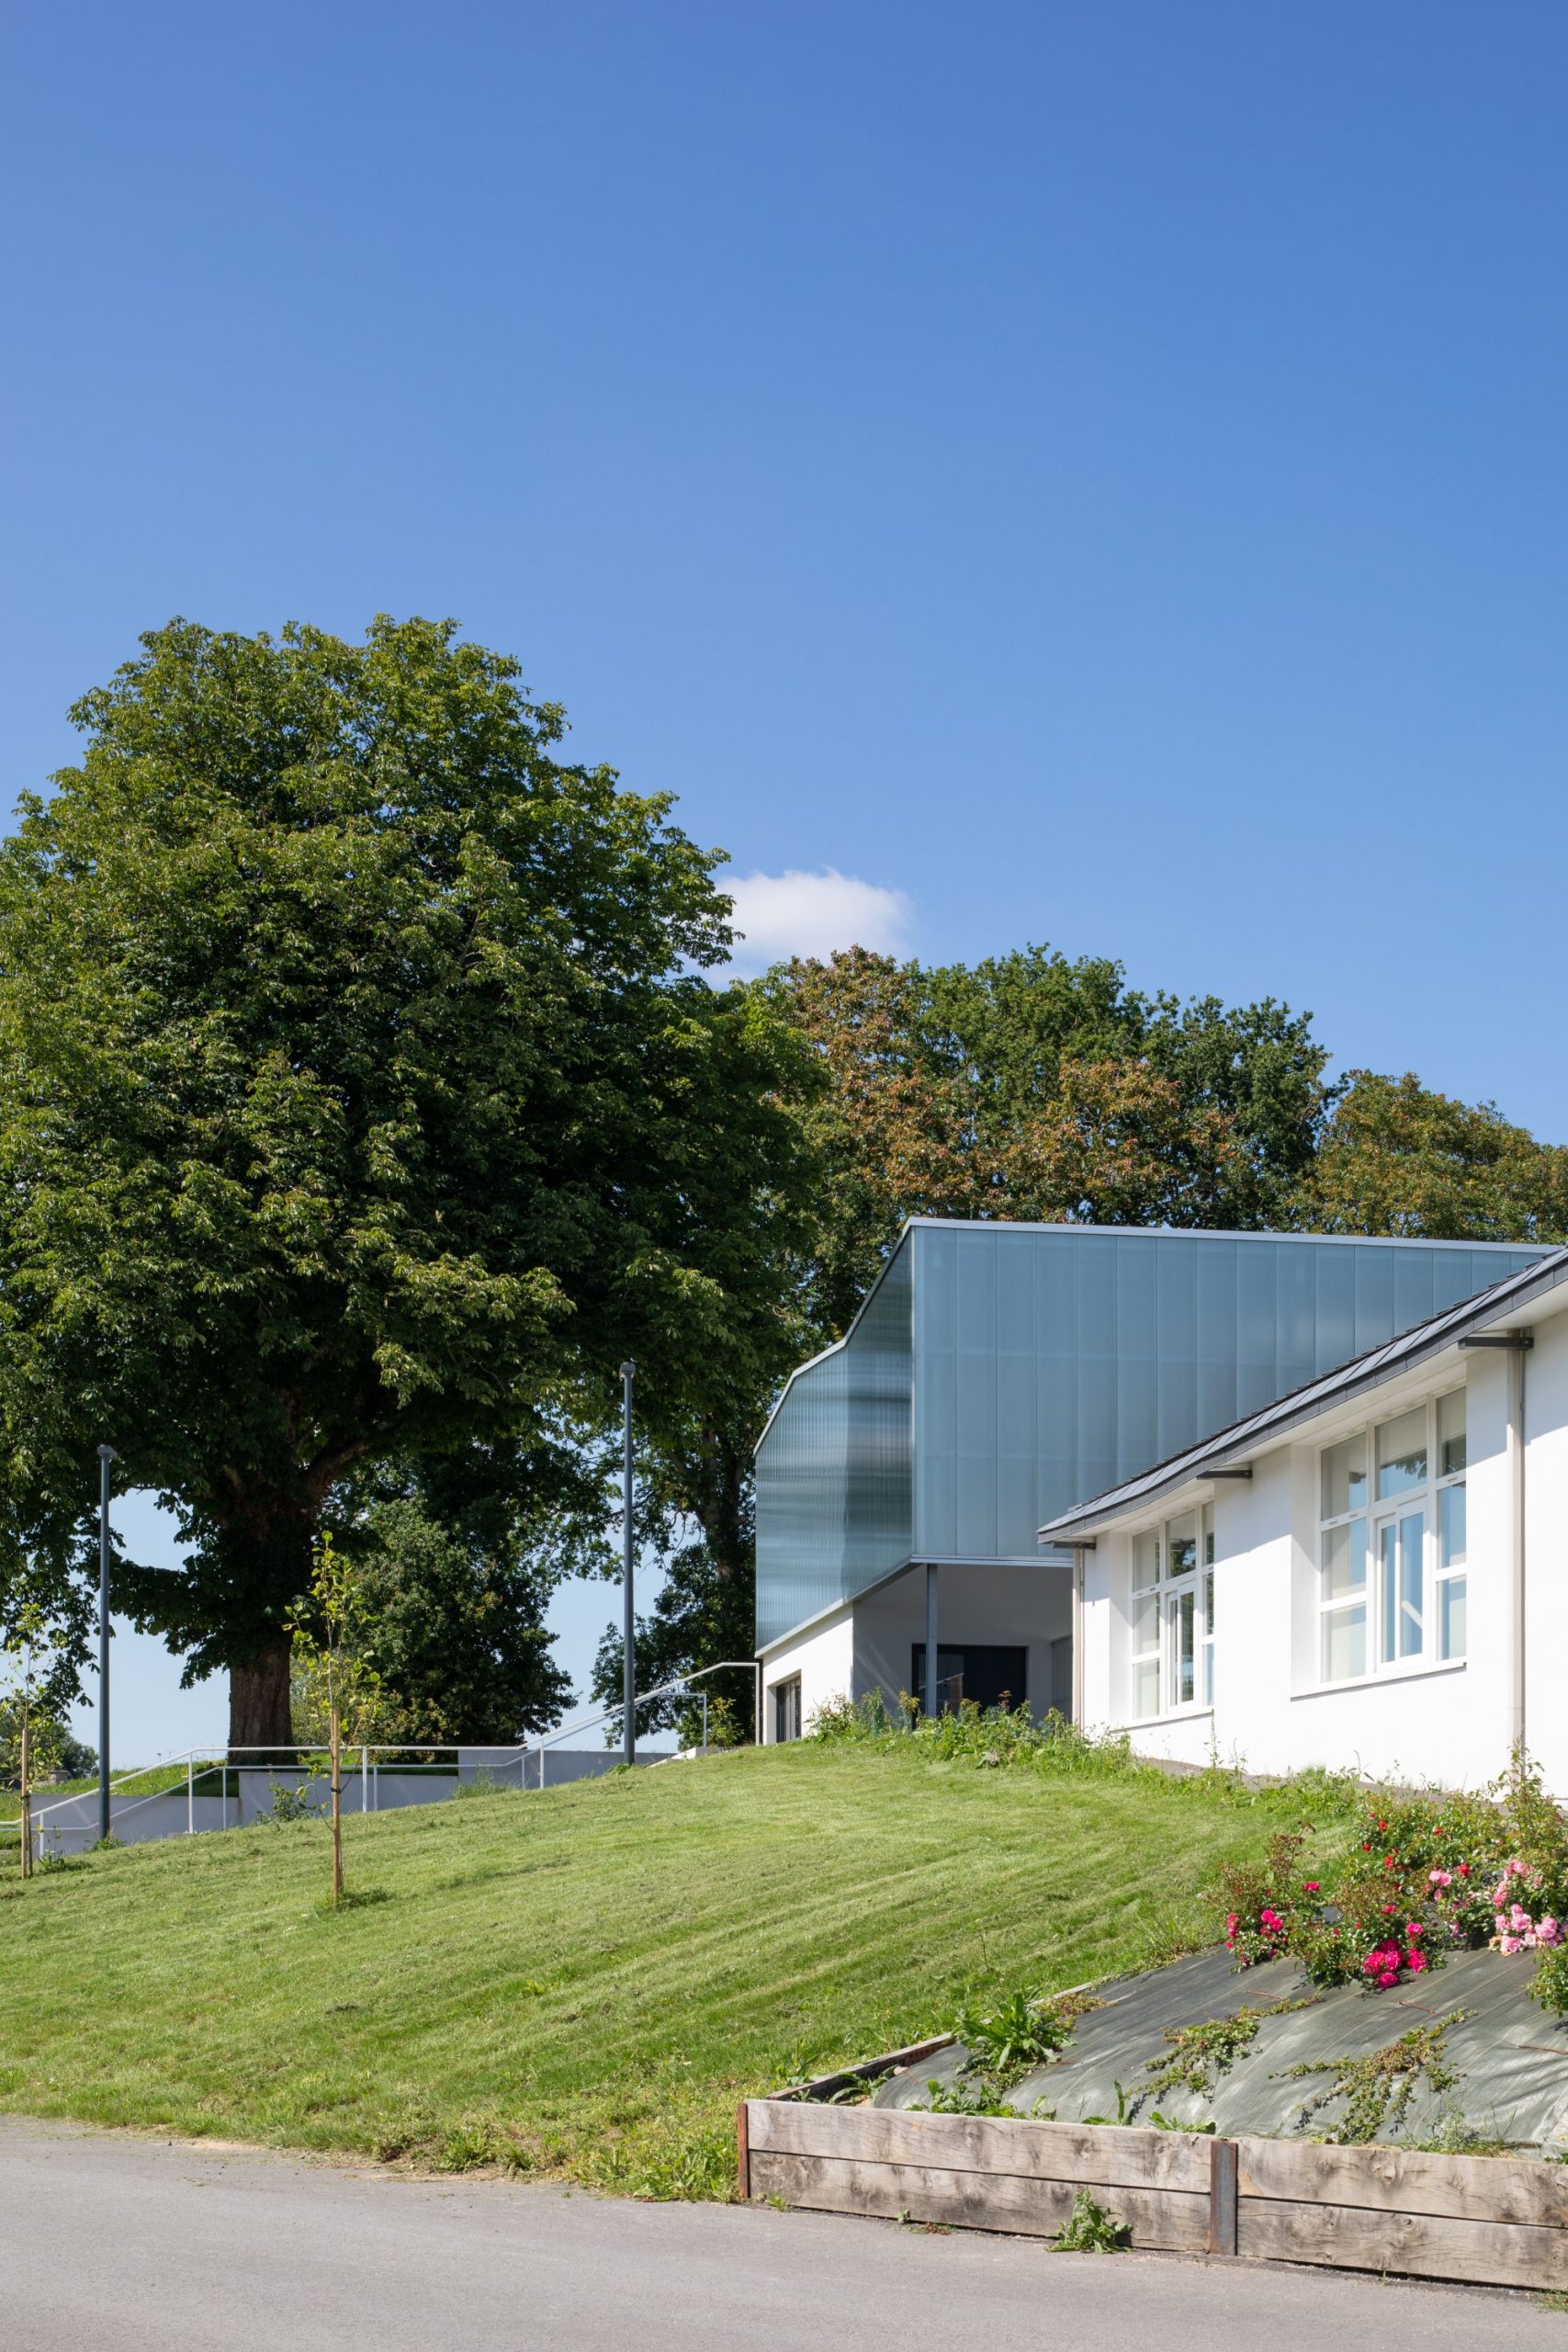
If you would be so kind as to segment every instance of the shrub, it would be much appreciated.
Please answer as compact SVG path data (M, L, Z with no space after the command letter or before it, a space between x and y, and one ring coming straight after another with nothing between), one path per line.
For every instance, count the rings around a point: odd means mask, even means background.
M1313 1983L1327 1985L1357 1982L1381 1992L1438 1966L1453 1949L1490 1945L1506 1954L1533 1951L1541 1955L1536 1995L1547 2007L1568 2006L1568 1961L1560 1960L1568 1934L1568 1825L1522 1752L1488 1796L1371 1791L1360 1796L1350 1849L1329 1883L1303 1872L1310 1824L1276 1836L1262 1865L1223 1872L1226 1942L1239 1969L1289 1954L1298 1960Z
M734 1702L723 1694L710 1694L705 1717L702 1705L694 1698L678 1717L677 1736L682 1748L696 1748L703 1745L705 1733L708 1747L727 1749L745 1744L746 1734Z
M1158 1767L1134 1757L1125 1732L1087 1732L1053 1710L1038 1722L1026 1705L984 1709L966 1700L956 1710L928 1718L908 1692L900 1693L898 1720L890 1716L880 1689L874 1688L857 1701L840 1695L814 1709L807 1726L809 1736L824 1742L899 1749L934 1762L967 1762L983 1769L1022 1767L1071 1777L1143 1776L1171 1785Z
M314 1777L299 1788L281 1782L269 1781L270 1810L257 1817L262 1821L276 1826L286 1826L303 1820L315 1820L323 1816L324 1802L310 1793L321 1784Z

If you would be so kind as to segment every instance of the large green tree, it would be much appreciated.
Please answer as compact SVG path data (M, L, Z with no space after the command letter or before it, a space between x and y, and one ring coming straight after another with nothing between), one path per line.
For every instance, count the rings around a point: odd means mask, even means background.
M806 1295L817 1328L832 1337L847 1325L905 1217L913 1214L1256 1228L1285 1221L1332 1100L1309 1019L1272 1001L1233 1009L1212 997L1187 1001L1130 990L1119 964L1035 947L971 966L924 967L857 949L779 968L761 987L802 1036L825 1080L803 1114L824 1170Z
M47 798L30 797L0 859L0 1471L9 1574L81 1589L96 1439L115 1442L129 1479L159 1489L178 1510L192 1552L178 1573L123 1568L118 1589L137 1618L186 1654L188 1674L230 1670L233 1742L280 1746L289 1737L288 1611L307 1587L312 1538L336 1497L373 1462L413 1462L534 1430L562 1408L601 1413L626 1353L645 1367L644 1394L674 1420L728 1332L725 1282L788 1184L796 1132L780 1104L780 1034L746 991L714 991L702 976L728 944L714 863L669 822L667 800L621 791L612 772L560 761L561 713L525 699L514 662L459 639L453 625L378 618L357 644L304 627L246 639L175 621L72 713L86 748Z
M1469 1104L1424 1087L1414 1072L1393 1078L1359 1069L1351 1077L1298 1195L1299 1220L1320 1231L1484 1240L1560 1240L1568 1235L1568 1147L1543 1144L1489 1103Z
M609 1534L615 1507L610 1453L581 1430L496 1445L472 1444L412 1464L381 1463L340 1492L331 1511L335 1545L353 1566L366 1611L361 1646L404 1736L439 1742L505 1744L555 1723L572 1691L552 1652L545 1615L554 1589L569 1577L609 1573L615 1562Z

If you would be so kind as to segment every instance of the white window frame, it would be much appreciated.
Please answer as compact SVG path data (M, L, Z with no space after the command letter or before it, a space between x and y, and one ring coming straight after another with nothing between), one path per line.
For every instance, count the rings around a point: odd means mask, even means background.
M1419 1404L1386 1411L1343 1433L1317 1454L1318 1564L1316 1679L1320 1688L1389 1679L1466 1662L1464 1649L1444 1654L1441 1631L1457 1587L1467 1590L1467 1552L1446 1565L1442 1555L1443 1495L1467 1486L1468 1428L1461 1466L1446 1473L1442 1467L1439 1433L1442 1406L1454 1396L1467 1398L1462 1382L1428 1396ZM1421 1639L1419 1646L1398 1656L1397 1618L1404 1603L1396 1591L1391 1625L1382 1557L1382 1534L1419 1510L1421 1517ZM1417 1410L1426 1413L1426 1479L1387 1498L1377 1496L1377 1431ZM1323 1512L1324 1464L1331 1451L1359 1438L1364 1453L1364 1496L1359 1507L1331 1515ZM1326 1670L1329 1620L1364 1610L1363 1668L1352 1676L1330 1676ZM1360 1587L1332 1595L1325 1586L1333 1537L1358 1525L1363 1529L1364 1578Z
M1211 1712L1214 1695L1214 1505L1209 1499L1134 1535L1129 1639L1138 1642L1140 1616L1146 1614L1152 1622L1154 1642L1129 1651L1128 1717L1135 1721ZM1190 1602L1192 1617L1192 1695L1181 1696L1181 1620L1184 1602ZM1156 1668L1156 1706L1150 1712L1136 1701L1140 1669ZM1177 1544L1191 1543L1191 1565L1171 1573ZM1153 1540L1153 1579L1139 1560L1139 1548ZM1154 1601L1152 1611L1140 1606Z

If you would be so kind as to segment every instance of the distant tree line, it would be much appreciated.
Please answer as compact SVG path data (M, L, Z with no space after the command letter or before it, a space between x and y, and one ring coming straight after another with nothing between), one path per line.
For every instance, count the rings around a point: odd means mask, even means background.
M107 1437L128 1478L172 1505L189 1550L175 1571L118 1556L115 1604L185 1657L187 1680L226 1670L235 1746L287 1747L310 1644L311 1562L328 1534L367 1595L367 1670L412 1737L501 1741L557 1720L566 1691L542 1623L560 1578L615 1571L616 1365L638 1361L639 1530L667 1574L637 1641L640 1685L753 1648L753 1443L789 1367L843 1330L910 1213L1543 1239L1568 1232L1568 1155L1479 1107L1363 1070L1333 1084L1307 1014L1138 993L1117 964L1032 948L972 967L908 964L857 950L732 983L721 862L671 822L670 802L561 757L564 715L525 695L515 664L439 624L379 618L356 644L306 627L247 638L173 621L73 711L85 748L0 847L0 1635L45 1610L68 1702L92 1645L96 1586L92 1446ZM613 1636L595 1679L619 1689Z

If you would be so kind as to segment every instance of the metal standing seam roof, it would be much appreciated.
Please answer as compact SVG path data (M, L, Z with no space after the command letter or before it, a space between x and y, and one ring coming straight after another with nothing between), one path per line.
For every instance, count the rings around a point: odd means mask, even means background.
M1039 1530L1040 1541L1062 1545L1213 1469L1239 1464L1247 1454L1342 1401L1394 1378L1466 1335L1536 1301L1568 1280L1567 1246L1329 1373L1168 1460L1076 1507Z

